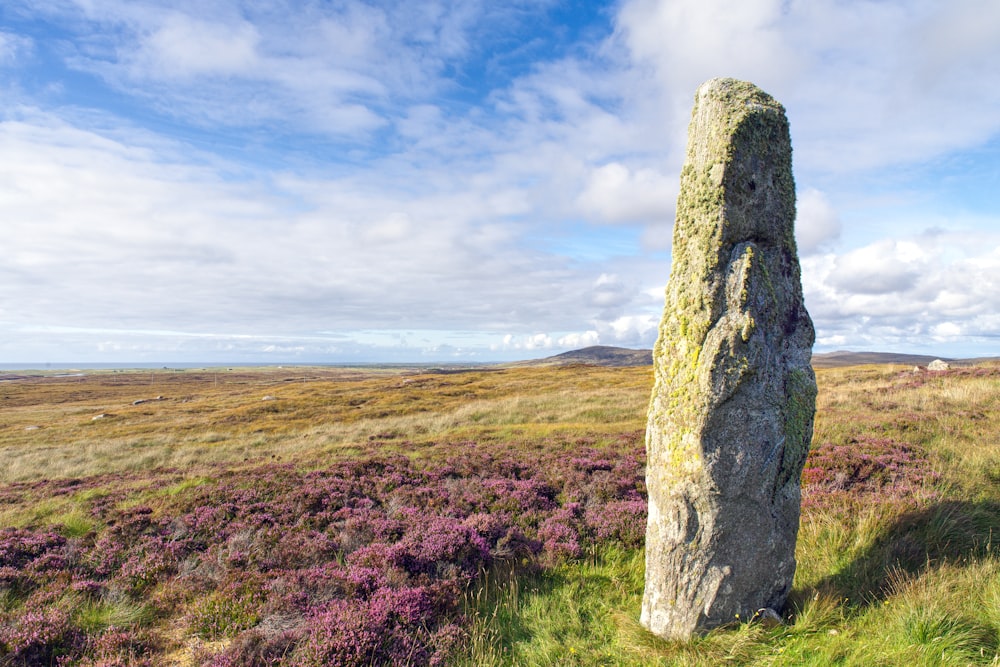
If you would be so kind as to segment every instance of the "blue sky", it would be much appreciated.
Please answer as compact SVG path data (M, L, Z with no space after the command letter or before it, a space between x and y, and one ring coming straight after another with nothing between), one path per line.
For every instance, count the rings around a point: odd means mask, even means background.
M797 227L806 303L817 327L817 351L855 349L965 356L1000 355L1000 2L993 0L710 0L361 2L354 0L4 0L0 19L0 363L481 361L539 357L591 344L650 347L662 312L680 167L694 90L709 77L732 76L756 82L785 105L791 123L799 210Z

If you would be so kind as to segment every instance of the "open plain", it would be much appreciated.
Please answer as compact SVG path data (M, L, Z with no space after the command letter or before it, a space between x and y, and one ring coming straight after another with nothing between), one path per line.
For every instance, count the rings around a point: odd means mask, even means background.
M69 374L13 372L0 387L0 665L354 665L689 665L747 664L1000 665L1000 396L1000 364L983 364L933 373L890 364L819 370L815 436L803 475L803 510L793 591L781 624L742 618L684 644L658 640L639 626L645 529L644 428L652 374L650 367L557 366L459 369L293 368L171 370Z

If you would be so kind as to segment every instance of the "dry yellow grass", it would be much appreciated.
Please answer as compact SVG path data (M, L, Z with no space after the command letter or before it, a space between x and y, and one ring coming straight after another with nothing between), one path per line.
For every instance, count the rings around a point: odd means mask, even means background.
M913 372L907 367L883 366L823 370L818 373L819 391L814 442L846 443L859 435L886 437L919 446L931 452L934 460L947 479L971 490L982 489L1000 482L1000 365L993 363L969 369L956 369L945 373Z
M643 428L652 375L648 368L526 368L443 373L364 369L274 369L100 373L78 377L51 377L0 383L0 457L7 464L0 469L0 483L165 468L189 470L208 463L239 463L270 457L318 462L326 458L389 449L415 456L431 455L440 447L464 440L497 442L551 438L594 438ZM814 441L844 443L860 433L889 437L934 450L938 465L962 468L961 478L974 485L1000 479L1000 381L997 376L954 373L913 375L905 367L871 366L818 371L819 392ZM134 400L164 398L133 405Z
M202 464L276 458L315 459L383 448L419 455L428 447L466 439L501 439L599 435L642 428L649 383L649 369L556 368L526 368L448 373L278 369L232 372L164 372L133 374L102 374L69 378L51 377L2 384L3 417L0 421L0 456L7 463L0 472L0 483L166 468L195 469Z

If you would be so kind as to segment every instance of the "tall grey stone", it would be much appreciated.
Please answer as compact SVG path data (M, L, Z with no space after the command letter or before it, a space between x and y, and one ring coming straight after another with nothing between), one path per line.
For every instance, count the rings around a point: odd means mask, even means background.
M796 567L794 555L800 511L800 476L812 435L816 386L810 363L815 330L804 307L794 233L795 197L788 123L782 105L752 84L731 79L712 79L698 89L690 123L686 160L682 171L665 308L654 353L655 383L649 408L646 438L649 506L646 546L646 576L641 623L655 634L671 639L687 639L696 631L752 617L759 609L783 609Z

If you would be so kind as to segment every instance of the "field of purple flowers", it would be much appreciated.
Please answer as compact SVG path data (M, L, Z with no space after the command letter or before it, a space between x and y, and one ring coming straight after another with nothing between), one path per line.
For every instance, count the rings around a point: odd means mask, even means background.
M843 445L829 442L814 442L802 474L803 493L802 506L806 514L812 510L828 511L837 506L849 509L870 503L877 498L880 503L897 505L893 509L924 504L939 497L935 487L941 475L932 468L925 452L920 447L888 438L859 435Z
M466 640L463 594L491 566L525 573L576 559L614 542L628 549L642 546L645 527L644 456L640 433L623 434L616 448L598 450L581 443L569 457L562 442L549 452L499 454L466 442L446 461L420 468L403 456L340 463L321 470L301 471L290 465L270 464L238 471L221 469L180 494L148 494L150 502L135 504L129 478L15 484L6 488L0 502L12 503L70 494L83 499L96 528L75 536L66 526L0 530L0 587L6 598L0 633L4 664L152 665L171 646L156 620L174 619L186 634L206 640L199 659L207 665L335 665L380 664L443 665ZM869 439L846 445L821 444L812 451L804 473L806 512L889 490L897 499L923 493L929 473L924 459L913 447L883 439ZM183 479L165 472L154 486L168 486ZM135 617L116 623L122 609L135 611Z
M222 471L183 493L152 497L149 503L134 504L128 479L25 483L5 488L1 503L70 493L83 498L96 528L76 536L64 526L0 530L0 588L4 596L0 642L3 664L152 665L169 646L156 621L171 618L183 628L181 634L226 641L220 653L204 649L200 660L209 665L269 665L444 664L465 639L462 594L487 568L500 566L526 571L581 557L585 551L613 541L629 548L641 545L646 527L641 434L628 434L615 450L598 451L581 444L573 454L498 455L469 443L456 447L452 458L420 469L403 456L342 463L311 472L274 464L237 471ZM121 609L142 610L132 622L114 623Z

